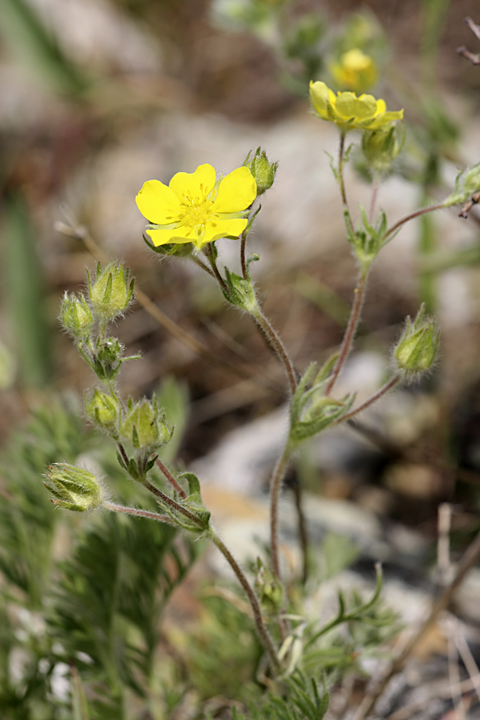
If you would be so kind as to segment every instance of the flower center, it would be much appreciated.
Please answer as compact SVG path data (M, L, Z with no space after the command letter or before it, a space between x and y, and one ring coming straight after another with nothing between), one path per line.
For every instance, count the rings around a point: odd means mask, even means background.
M185 200L182 204L183 216L184 224L194 227L199 226L203 226L214 217L214 213L211 212L213 201L202 198L188 196L190 197L185 197Z

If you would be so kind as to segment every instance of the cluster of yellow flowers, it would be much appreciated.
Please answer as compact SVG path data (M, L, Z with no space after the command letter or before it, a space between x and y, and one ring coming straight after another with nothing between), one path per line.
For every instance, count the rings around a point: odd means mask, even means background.
M214 167L204 163L192 173L179 172L173 177L168 186L157 180L146 181L136 199L139 210L148 220L147 232L155 246L190 243L198 250L221 238L238 238L247 227L249 210L257 195L257 183L249 167L242 166L218 181ZM310 84L310 97L315 113L319 118L333 122L344 132L356 129L374 131L388 131L393 121L403 118L403 111L387 111L385 101L366 94L358 96L351 91L334 93L323 81L312 82ZM356 78L372 80L375 69L370 58L357 49L343 55L336 71L342 81L351 87Z

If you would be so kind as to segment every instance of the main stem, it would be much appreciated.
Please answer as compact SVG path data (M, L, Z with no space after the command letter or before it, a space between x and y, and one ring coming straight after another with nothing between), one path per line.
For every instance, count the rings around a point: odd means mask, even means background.
M213 542L224 556L232 568L249 599L258 633L271 661L273 669L279 674L281 671L281 665L272 639L263 619L259 601L254 591L242 570L233 556L218 535L212 530L210 530L210 536Z
M292 454L292 450L289 442L287 441L284 450L275 467L270 486L270 542L271 558L273 573L280 582L281 580L278 540L278 510L280 494L283 480Z
M345 223L347 230L347 234L350 238L354 236L354 229L352 224L348 202L346 193L346 189L344 179L345 146L346 132L341 131L340 138L338 166L338 180L343 206Z
M325 396L329 395L339 375L351 348L357 330L364 298L368 274L368 270L361 270L358 283L355 292L353 305L346 331L342 343L339 355L334 367L330 380L325 390Z

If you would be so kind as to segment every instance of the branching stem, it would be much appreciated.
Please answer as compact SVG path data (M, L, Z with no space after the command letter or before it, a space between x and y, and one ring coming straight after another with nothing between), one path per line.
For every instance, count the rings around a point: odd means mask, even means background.
M339 375L351 349L353 341L355 337L359 322L363 304L368 274L368 270L361 270L357 286L354 292L354 300L349 320L343 340L338 358L336 362L329 382L325 390L325 396L329 395Z
M103 507L113 512L123 513L134 516L147 518L171 525L176 527L176 523L168 516L157 513L139 509L120 505L105 501L103 503Z
M390 228L386 232L384 238L383 236L382 244L386 242L389 237L397 230L406 223L413 219L414 219L423 215L446 207L443 202L435 205L429 206L418 210L401 219Z
M157 465L167 480L182 498L186 500L187 494L179 484L173 475L161 459L157 457L156 462Z
M399 383L402 377L400 374L397 374L389 381L376 393L366 401L358 407L347 414L343 416L339 422L343 423L345 421L349 420L372 405L396 385Z
M281 363L285 371L287 378L291 395L293 395L297 387L297 382L296 373L292 362L281 339L265 315L257 304L257 311L252 316L269 346L273 351Z
M247 579L244 573L231 553L216 533L212 529L209 534L213 542L224 556L234 572L248 597L253 613L255 623L262 642L269 656L273 668L277 673L281 672L281 665L272 639L263 619L259 601L253 589Z

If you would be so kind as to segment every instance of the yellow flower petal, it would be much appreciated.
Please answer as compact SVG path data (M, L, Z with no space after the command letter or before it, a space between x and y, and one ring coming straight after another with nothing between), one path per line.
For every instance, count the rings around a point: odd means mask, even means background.
M326 84L320 81L314 82L310 81L310 96L312 104L316 112L324 119L328 119L328 103L331 102L330 91Z
M248 219L231 219L229 220L224 220L212 221L207 224L205 230L205 234L202 239L200 247L210 242L227 237L239 237L248 224Z
M257 188L255 180L249 168L245 167L241 167L228 174L220 183L218 192L212 207L212 212L219 213L233 213L240 212L247 209L251 205L255 199L257 194Z
M386 112L386 104L384 100L380 98L377 102L377 107L375 115L378 115Z
M209 164L200 165L193 173L178 172L171 180L169 186L177 196L182 203L185 199L195 202L203 202L207 196L214 188L216 181L216 174L214 168Z
M172 190L158 180L151 180L144 183L142 188L136 197L136 202L139 209L146 219L155 224L169 224L176 221L181 210L181 208L178 198Z
M197 238L197 237L192 228L185 228L169 229L147 229L146 232L150 237L154 245L158 246L171 243L183 243L194 242Z

